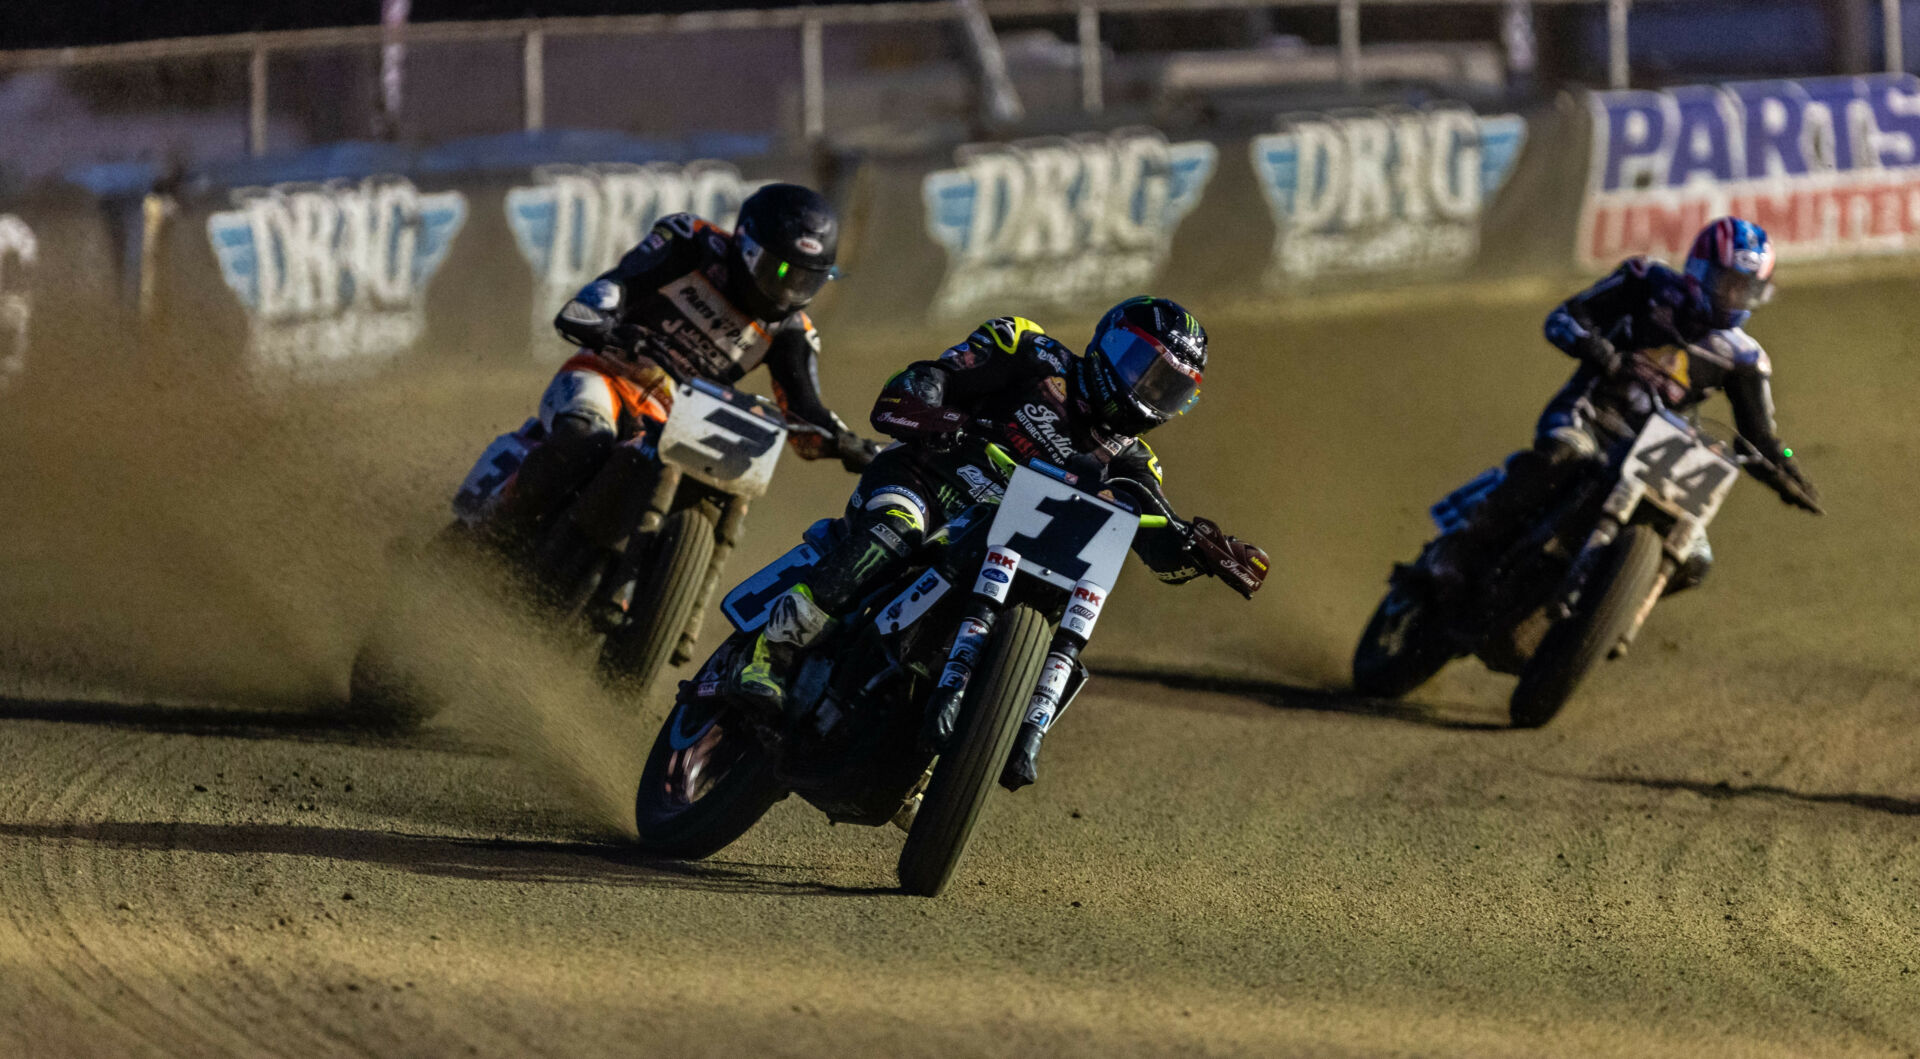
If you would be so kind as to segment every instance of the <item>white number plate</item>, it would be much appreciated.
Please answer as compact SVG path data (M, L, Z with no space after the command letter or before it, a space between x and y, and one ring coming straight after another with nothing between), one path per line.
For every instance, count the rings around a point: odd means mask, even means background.
M750 400L722 389L684 385L677 387L673 408L663 429L659 445L660 457L700 481L739 497L759 496L767 488L787 430L757 411Z
M1122 507L1084 493L1046 475L1021 466L1013 474L988 534L989 546L1004 546L1020 555L1019 573L1032 575L1064 589L1071 589L1078 581L1089 580L1106 587L1114 584L1139 526L1138 516Z
M802 543L736 586L722 601L722 611L737 630L753 632L765 624L774 601L804 580L808 571L819 559L819 554L811 545Z
M1662 414L1653 415L1640 433L1622 470L1622 478L1645 486L1648 501L1702 525L1711 520L1738 476L1737 466Z

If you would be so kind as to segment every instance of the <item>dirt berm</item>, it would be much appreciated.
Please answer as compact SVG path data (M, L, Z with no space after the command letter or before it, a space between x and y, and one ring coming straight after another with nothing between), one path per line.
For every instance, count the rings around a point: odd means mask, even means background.
M43 345L5 397L0 530L0 771L0 1055L737 1055L742 1054L1909 1055L1920 1049L1920 630L1916 314L1910 278L1787 288L1753 331L1776 355L1782 426L1829 500L1828 518L1801 517L1749 482L1736 491L1715 529L1719 565L1705 587L1662 606L1630 658L1600 673L1561 719L1538 733L1500 730L1506 683L1464 663L1400 708L1341 695L1344 660L1392 562L1419 546L1427 503L1519 444L1566 364L1537 338L1551 295L1386 305L1364 313L1213 321L1215 362L1198 412L1156 435L1175 503L1271 550L1274 576L1251 604L1208 582L1167 590L1136 571L1117 588L1095 644L1102 663L1240 680L1216 689L1105 679L1050 739L1038 787L998 799L949 895L925 902L889 892L897 832L833 828L793 801L713 863L684 867L635 863L620 847L641 744L659 709L605 701L558 652L502 622L443 621L423 637L450 662L452 711L419 736L380 740L334 723L350 653L387 581L387 542L432 529L473 452L527 413L541 377L448 357L349 383L280 389L133 353L105 359ZM808 519L837 511L851 483L838 469L790 462L753 516L736 575L784 549ZM828 396L853 419L889 370L958 336L835 334L828 314ZM1087 320L1047 321L1076 341Z

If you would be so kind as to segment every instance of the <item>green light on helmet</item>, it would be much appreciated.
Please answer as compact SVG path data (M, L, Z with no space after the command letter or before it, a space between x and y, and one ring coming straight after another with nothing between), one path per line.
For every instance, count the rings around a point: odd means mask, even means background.
M1794 452L1789 448L1782 448L1784 458L1790 459L1794 458Z
M789 264L783 261L779 263L776 272L776 276L780 279L784 280L789 270Z

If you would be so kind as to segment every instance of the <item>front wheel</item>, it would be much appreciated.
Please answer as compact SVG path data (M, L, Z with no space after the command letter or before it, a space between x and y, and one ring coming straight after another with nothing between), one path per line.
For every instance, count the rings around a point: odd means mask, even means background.
M640 575L630 607L628 623L609 636L601 655L602 670L609 678L643 696L670 657L691 620L715 549L715 527L712 518L701 508L686 508L672 513L654 539L649 560Z
M1356 647L1352 663L1353 689L1361 695L1377 698L1397 699L1425 683L1449 662L1453 654L1440 635L1439 615L1431 594L1422 587L1395 583L1376 609Z
M641 850L649 855L677 859L700 859L724 849L748 830L786 793L775 778L772 755L748 729L729 726L724 715L711 705L677 703L656 738L645 765L636 798L636 822Z
M1030 606L1016 604L1000 616L982 663L970 682L954 740L938 760L897 864L903 891L922 896L936 896L944 889L961 859L985 801L1007 761L1029 698L1041 675L1050 636L1048 621Z
M1510 718L1515 727L1533 728L1545 725L1560 711L1590 669L1613 650L1631 630L1636 617L1656 589L1664 557L1663 540L1650 526L1628 524L1609 548L1608 556L1582 595L1591 602L1550 630L1524 669L1510 700Z

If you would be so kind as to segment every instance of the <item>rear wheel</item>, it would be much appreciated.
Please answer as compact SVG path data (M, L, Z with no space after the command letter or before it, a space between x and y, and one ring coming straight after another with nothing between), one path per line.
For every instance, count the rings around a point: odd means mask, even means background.
M1453 654L1440 637L1439 618L1431 594L1420 587L1395 583L1377 607L1358 644L1352 662L1353 688L1360 694L1377 698L1399 698L1425 683L1449 662Z
M677 703L657 735L644 768L636 798L636 822L641 850L651 855L679 859L700 859L723 849L749 830L785 792L774 776L773 757L748 729L729 727L725 716L711 705Z
M932 897L943 891L963 855L985 801L1007 761L1029 698L1039 679L1051 633L1046 619L1028 605L1015 605L1000 616L981 665L970 682L952 748L940 756L898 861L898 875L905 892Z
M608 677L642 697L668 661L692 617L715 549L714 520L701 507L674 511L654 539L651 556L636 585L627 624L609 636L601 654L601 667Z
M1624 527L1584 595L1591 602L1549 631L1525 668L1510 700L1510 719L1516 727L1531 728L1545 725L1557 715L1589 670L1612 651L1631 630L1635 617L1654 591L1665 555L1661 537L1649 526L1636 524Z

